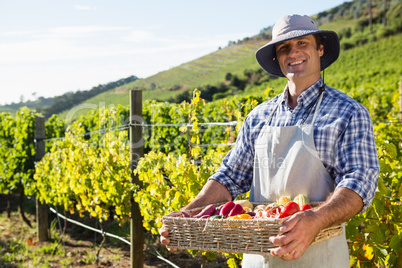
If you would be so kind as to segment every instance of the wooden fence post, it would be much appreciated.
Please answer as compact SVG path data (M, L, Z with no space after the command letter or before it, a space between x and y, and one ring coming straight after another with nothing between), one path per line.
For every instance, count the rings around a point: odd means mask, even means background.
M36 199L36 212L37 234L37 239L40 241L44 241L48 240L49 236L48 227L48 208L47 204L45 204ZM35 161L40 161L45 154L45 118L41 116L37 116L35 119Z
M130 159L131 181L132 183L137 185L142 188L142 183L139 179L137 174L136 176L133 171L137 168L138 160L143 156L143 152L142 121L142 91L134 90L130 90ZM138 205L134 200L133 195L131 198L131 222L130 226L131 238L131 246L130 250L131 264L131 268L142 268L144 264L144 256L143 252L144 240L144 236L143 219Z

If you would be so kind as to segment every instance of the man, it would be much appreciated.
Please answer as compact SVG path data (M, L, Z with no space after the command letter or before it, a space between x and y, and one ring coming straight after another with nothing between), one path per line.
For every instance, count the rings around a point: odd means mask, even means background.
M326 201L318 207L292 216L280 227L281 234L269 239L277 247L271 251L272 256L243 254L243 267L350 267L348 248L344 234L310 247L309 246L320 230L335 224L344 223L358 213L363 211L371 204L377 184L379 167L371 120L368 111L360 104L338 90L325 85L320 73L339 57L339 40L337 34L331 31L320 31L313 20L307 16L293 15L280 18L274 26L272 40L256 52L257 60L264 70L273 75L287 78L288 82L283 93L256 107L246 118L234 147L224 159L220 168L208 181L200 193L184 210L214 203L232 200L241 194L250 190L250 200L256 202L273 202L281 196L295 196L303 193L312 201ZM160 231L162 244L168 245L169 241L167 230L163 226Z

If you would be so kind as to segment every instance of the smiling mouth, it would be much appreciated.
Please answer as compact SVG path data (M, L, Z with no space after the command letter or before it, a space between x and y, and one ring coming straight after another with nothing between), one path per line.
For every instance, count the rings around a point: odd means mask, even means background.
M303 63L305 61L300 60L302 61L298 61L289 63L290 66L293 66L298 65Z

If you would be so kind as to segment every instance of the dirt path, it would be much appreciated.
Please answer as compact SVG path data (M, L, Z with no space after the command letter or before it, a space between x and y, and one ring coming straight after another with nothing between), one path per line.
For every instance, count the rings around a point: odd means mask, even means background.
M16 267L130 267L130 247L125 243L113 238L107 238L106 242L99 255L98 266L96 264L96 255L102 239L101 234L90 231L78 226L68 223L66 233L63 238L63 244L57 244L60 239L59 223L52 214L51 217L51 240L44 242L38 242L36 234L36 227L35 216L28 212L25 214L31 223L33 228L28 227L22 220L18 210L13 210L11 214L11 219L7 217L4 202L0 202L0 267L7 267L11 268ZM186 251L182 251L178 253L169 253L164 246L160 245L157 237L146 234L147 245L144 248L145 260L144 267L149 268L173 267L173 266L155 256L159 253L164 258L170 261L180 267L201 267L202 260L202 256L194 257ZM206 267L227 267L226 260L221 254L215 261L206 261Z

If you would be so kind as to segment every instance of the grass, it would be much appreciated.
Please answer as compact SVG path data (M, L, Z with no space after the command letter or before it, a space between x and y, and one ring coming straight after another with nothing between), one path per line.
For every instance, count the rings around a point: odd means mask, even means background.
M7 267L52 267L48 265L50 264L56 256L48 257L49 253L53 251L54 243L38 246L37 243L33 242L35 238L35 229L24 225L15 225L15 219L19 218L18 212L13 212L11 219L8 219L5 214L1 215L0 220L1 231L0 232L0 265L7 263ZM18 235L9 231L17 227ZM62 254L64 252L58 252L58 254Z
M0 214L0 267L64 267L89 266L93 267L96 259L96 253L99 247L97 244L85 242L81 240L76 240L70 235L65 235L62 244L57 243L61 240L59 231L57 229L57 220L53 221L50 227L50 231L52 238L44 242L38 242L36 238L36 223L34 220L34 215L27 213L27 216L31 221L33 228L29 227L20 220L20 214L16 211L12 211L11 218L7 218L6 212ZM127 262L127 258L122 257L124 254L120 251L118 246L113 246L113 253L108 249L102 250L100 259L102 263L120 263Z
M11 219L6 218L4 214L0 218L0 226L2 226L1 238L0 253L0 267L3 262L8 267L28 267L55 267L53 263L64 263L63 267L67 267L74 261L66 255L66 251L62 248L58 248L55 252L56 245L57 247L58 237L57 232L52 232L55 236L53 242L43 243L34 242L36 235L36 229L23 225L16 225L15 220L19 218L18 212L13 212ZM13 236L9 236L3 232L8 232L5 230L11 230L14 228L18 228L18 236L13 232ZM5 236L8 240L2 240Z
M54 214L50 214L50 229L51 239L41 242L37 240L34 202L24 201L25 213L27 217L31 222L33 228L28 227L21 219L17 207L17 201L18 197L12 196L12 206L11 217L7 218L5 196L0 194L0 268L34 267L47 268L53 267L62 268L79 267L95 268L96 256L102 237L99 233L95 233L80 226L68 222L66 233L63 237L63 243L57 245L60 239L59 225ZM167 267L167 263L155 257L156 252L180 267L199 267L202 261L202 256L193 257L189 252L171 253L159 243L159 237L148 232L145 235L144 267L152 268ZM130 267L130 249L128 245L116 239L108 238L100 253L99 267ZM114 221L106 221L103 223L106 232L112 233L129 240L129 223L121 227ZM68 217L95 228L99 229L99 225L95 224L96 220L86 216L82 218L77 215L71 215L67 212ZM215 261L208 261L207 267L227 267L224 255L219 255Z

